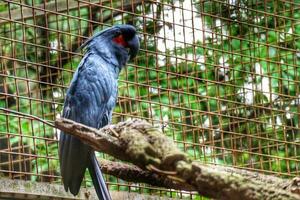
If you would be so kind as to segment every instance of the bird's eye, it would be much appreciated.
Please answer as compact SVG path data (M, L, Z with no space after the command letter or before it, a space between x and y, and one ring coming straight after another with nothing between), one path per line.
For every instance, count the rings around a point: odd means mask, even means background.
M120 30L119 30L115 32L115 37L117 37L122 34Z

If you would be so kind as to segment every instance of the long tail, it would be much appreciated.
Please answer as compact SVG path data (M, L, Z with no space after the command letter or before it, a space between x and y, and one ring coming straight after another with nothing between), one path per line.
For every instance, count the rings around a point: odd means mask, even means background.
M94 152L91 152L90 155L90 161L88 166L89 172L91 176L93 183L95 189L99 200L111 200L111 197L107 189L99 164L97 160Z
M63 131L60 136L60 149L59 153L60 161L61 174L63 179L64 186L66 191L70 191L74 195L78 195L80 188L87 166L89 162L89 155L91 151L91 147L84 144L78 139L68 134L64 134Z

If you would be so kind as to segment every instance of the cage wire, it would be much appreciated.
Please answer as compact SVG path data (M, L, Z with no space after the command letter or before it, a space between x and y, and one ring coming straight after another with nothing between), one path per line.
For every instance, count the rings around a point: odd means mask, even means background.
M299 175L300 150L299 146L300 104L299 82L300 68L300 0L166 0L162 1L142 0L124 0L120 1L104 0L1 0L0 6L0 174L11 179L18 179L61 183L58 158L58 143L59 131L48 125L60 116L67 89L73 74L80 61L83 52L77 50L88 37L105 28L117 24L133 24L137 29L141 37L141 50L136 59L121 73L119 81L119 99L113 114L113 123L135 118L144 119L157 126L194 160L221 165L227 165L284 177L293 177ZM196 193L158 188L143 184L130 183L111 176L105 176L110 190L121 190L165 196L193 199L201 199ZM83 184L88 187L92 185L88 173ZM110 159L108 155L98 155Z

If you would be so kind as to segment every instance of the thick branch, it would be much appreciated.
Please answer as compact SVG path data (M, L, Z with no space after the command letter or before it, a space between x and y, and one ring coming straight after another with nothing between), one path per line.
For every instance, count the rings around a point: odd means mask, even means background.
M102 171L106 174L112 175L116 177L120 178L126 181L138 183L146 183L154 186L189 191L196 191L196 188L188 184L184 183L179 183L171 179L167 176L158 174L147 170L143 170L138 167L123 163L119 162L104 160L106 159L102 159L98 161L100 162ZM291 191L295 193L300 194L299 186L297 186L300 182L299 178L295 178L291 181L280 178L273 176L263 174L250 171L238 169L230 167L226 167L209 164L201 164L209 169L217 172L241 175L241 176L250 180L258 181L264 183L271 185L275 188L278 188ZM215 192L214 190L211 192Z
M300 196L291 192L292 191L299 192L298 179L294 179L292 182L269 176L259 174L260 178L254 178L258 173L249 172L245 173L245 171L232 168L202 164L189 161L186 155L178 150L172 141L167 138L157 129L151 126L151 124L141 120L135 120L128 122L122 122L115 125L109 125L99 130L93 129L65 119L58 119L56 122L56 127L75 136L80 138L84 142L92 146L95 150L104 152L122 160L128 161L144 169L150 170L150 172L166 176L171 179L176 180L178 184L182 183L194 187L201 194L211 198L236 200L240 199L247 200L251 200L270 199L274 200L285 199L300 199Z

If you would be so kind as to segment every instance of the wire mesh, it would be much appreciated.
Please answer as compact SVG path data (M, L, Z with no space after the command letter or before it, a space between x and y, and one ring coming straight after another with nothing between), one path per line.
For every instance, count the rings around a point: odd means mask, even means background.
M194 0L170 1L124 0L120 1L104 0L21 0L23 1L1 0L0 5L0 127L0 174L15 179L57 182L61 182L57 155L59 131L48 125L60 114L67 89L73 74L82 56L82 52L76 50L90 36L106 27L116 24L127 23L135 25L141 37L141 49L137 58L121 73L119 83L119 99L113 115L113 123L133 118L141 118L161 127L165 134L172 138L180 148L189 154L191 158L202 162L233 166L280 176L292 177L299 174L299 154L300 96L299 92L300 26L300 2L290 0ZM144 184L132 184L110 176L105 177L111 190L124 190L187 198L199 198L197 194L151 187ZM91 186L88 177L83 184Z

